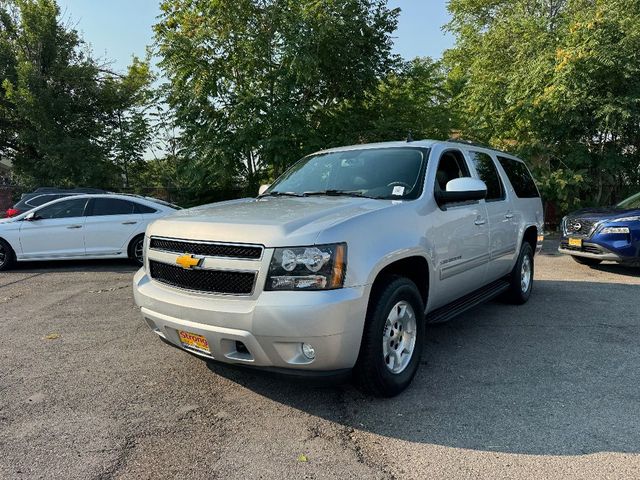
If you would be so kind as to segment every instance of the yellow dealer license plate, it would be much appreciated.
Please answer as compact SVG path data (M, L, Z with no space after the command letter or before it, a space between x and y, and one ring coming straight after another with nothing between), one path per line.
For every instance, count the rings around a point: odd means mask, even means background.
M200 335L199 335L184 331L178 331L179 337L181 342L185 347L203 352L204 353L211 354L208 342L206 338Z
M580 238L569 238L568 242L570 247L571 246L578 247L582 247L582 239Z

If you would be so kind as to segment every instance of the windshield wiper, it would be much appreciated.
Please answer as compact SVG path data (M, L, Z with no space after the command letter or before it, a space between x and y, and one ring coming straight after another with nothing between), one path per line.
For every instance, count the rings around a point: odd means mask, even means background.
M301 197L305 196L304 194L295 192L287 192L274 191L260 195L260 197L273 196L284 196Z
M349 191L345 190L328 189L330 190L318 191L308 191L303 193L304 196L319 196L323 195L330 196L345 196L365 198L376 198L374 197L370 197L357 190Z

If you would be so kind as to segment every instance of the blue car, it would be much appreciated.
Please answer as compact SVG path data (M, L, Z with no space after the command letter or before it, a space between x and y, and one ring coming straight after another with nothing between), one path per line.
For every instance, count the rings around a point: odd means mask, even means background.
M559 252L570 255L579 263L587 265L596 265L604 261L612 261L625 264L640 265L640 192L612 207L584 209L572 213L563 218L561 227L562 237Z

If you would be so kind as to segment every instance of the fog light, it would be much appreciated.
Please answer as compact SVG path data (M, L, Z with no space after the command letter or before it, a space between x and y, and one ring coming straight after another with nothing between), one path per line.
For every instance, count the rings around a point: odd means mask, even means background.
M309 344L305 343L302 343L302 351L305 357L306 357L312 361L315 357L315 350L313 346Z

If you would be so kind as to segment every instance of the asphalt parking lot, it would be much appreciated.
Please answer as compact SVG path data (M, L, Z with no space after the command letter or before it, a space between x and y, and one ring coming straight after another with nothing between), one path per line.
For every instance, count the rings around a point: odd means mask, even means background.
M392 400L366 398L349 385L316 385L249 370L208 363L162 343L144 324L132 300L131 281L134 270L127 262L26 264L0 277L0 478L158 478L190 475L195 478L640 478L640 271L609 264L593 269L576 264L569 258L555 255L552 241L536 260L536 282L530 303L518 308L493 301L448 324L429 327L422 367L409 390Z

